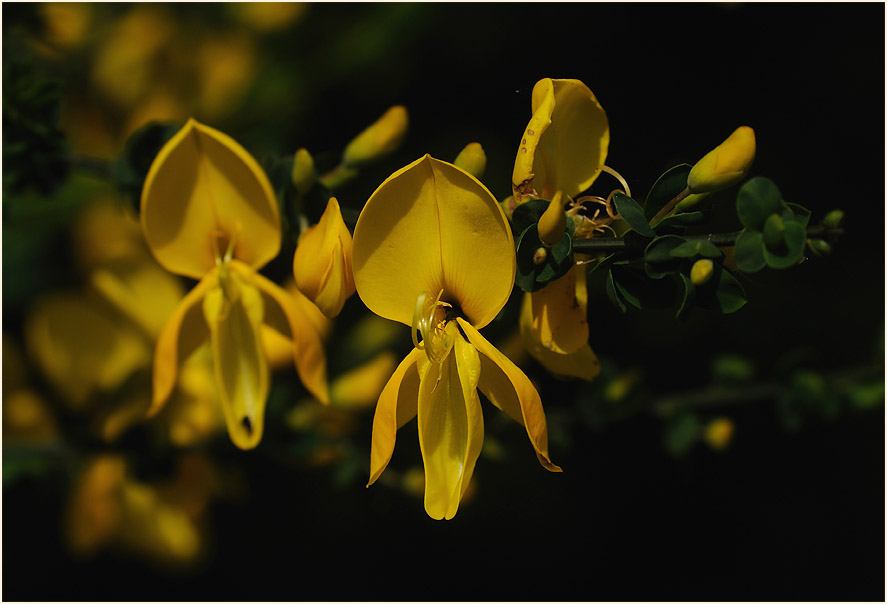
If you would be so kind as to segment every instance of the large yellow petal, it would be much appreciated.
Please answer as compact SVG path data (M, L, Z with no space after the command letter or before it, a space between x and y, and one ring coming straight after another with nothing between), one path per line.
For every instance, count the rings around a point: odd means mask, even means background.
M467 487L483 442L483 421L477 389L480 372L479 355L472 345L456 334L454 347L441 364L430 363L420 377L418 411L419 438L425 470L425 510L434 519L450 519L456 514L462 494ZM451 329L456 332L454 324L450 323Z
M393 453L396 439L396 431L417 415L419 384L419 375L416 362L426 357L424 351L415 347L397 367L380 394L374 415L372 437L369 487L377 480L387 466Z
M160 264L172 272L199 279L214 267L217 256L224 254L229 243L234 239L233 256L255 268L261 267L276 256L280 247L281 232L277 205L270 182L260 166L245 149L227 135L191 119L160 151L151 166L144 185L141 202L141 223L148 244Z
M585 305L577 299L577 274L581 273L583 290L585 281L584 266L574 266L565 276L550 283L542 289L525 296L524 304L529 307L529 326L525 320L525 314L521 318L521 331L528 331L534 340L545 349L562 354L573 352L587 342L589 334Z
M513 173L513 190L517 204L536 196L549 199L559 190L569 197L573 197L590 186L600 173L598 167L605 162L609 140L609 128L606 114L589 88L579 80L546 78L536 83L532 96L532 117L524 133L518 150Z
M332 318L338 315L342 308L346 299L352 295L355 290L351 257L352 247L352 237L343 220L338 202L335 198L330 198L326 209L317 225L312 226L301 235L294 255L293 266L295 281L298 289L316 304L327 317Z
M353 260L357 291L364 303L378 315L410 325L419 295L426 292L433 298L443 289L442 300L458 306L474 325L484 326L495 317L507 301L513 286L515 266L514 248L509 225L494 197L476 178L456 167L427 155L391 175L371 196L361 213L354 231Z
M176 383L179 364L210 336L201 305L206 294L217 284L217 270L212 270L184 297L166 323L158 336L154 354L152 403L147 415L152 416L160 410L170 395Z
M231 269L239 274L247 281L257 287L262 296L265 313L264 320L267 325L292 340L295 366L303 384L318 400L325 404L329 404L329 391L326 372L326 359L323 344L324 325L329 322L319 309L294 288L290 290L285 290L244 264L232 260Z
M516 421L525 427L541 464L550 471L561 472L561 468L551 462L548 451L547 423L539 394L525 374L481 335L477 330L459 317L458 322L470 342L480 354L481 370L479 388L490 401Z
M243 449L253 448L260 442L263 430L264 410L269 388L269 370L260 335L264 314L263 300L258 288L242 279L237 272L219 274L218 286L211 288L204 297L203 310L210 333L216 382L230 437L237 446Z

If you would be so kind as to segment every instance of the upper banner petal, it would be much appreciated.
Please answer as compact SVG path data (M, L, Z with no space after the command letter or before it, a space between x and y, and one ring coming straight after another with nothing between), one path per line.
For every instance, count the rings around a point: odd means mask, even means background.
M425 293L433 297L443 289L442 301L461 306L461 311L475 324L483 326L492 320L505 304L513 287L515 261L510 226L492 194L475 178L460 168L426 155L395 173L379 186L367 202L355 227L353 243L353 262L357 291L364 303L378 315L410 325L419 295Z
M141 223L147 242L158 261L171 272L199 279L215 265L216 257L225 253L227 245L233 240L233 256L256 268L276 257L280 247L281 234L277 203L269 180L259 165L245 149L227 135L191 119L160 151L152 164L145 181L141 201Z

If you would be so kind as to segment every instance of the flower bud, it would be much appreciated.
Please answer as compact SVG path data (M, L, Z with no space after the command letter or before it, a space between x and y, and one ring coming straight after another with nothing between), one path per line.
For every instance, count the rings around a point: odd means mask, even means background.
M692 193L698 193L711 192L723 189L737 183L745 177L754 159L755 153L755 137L753 128L743 126L738 128L724 141L695 164L688 177L688 187Z
M301 148L295 153L291 177L292 182L300 195L308 191L313 184L316 176L314 161L310 153L305 148Z
M728 418L717 418L708 423L704 430L704 439L712 448L718 451L724 450L729 444L732 438L735 426L732 420Z
M551 247L560 241L566 231L565 197L560 190L555 194L548 207L539 220L538 227L539 238L545 246Z
M709 259L700 259L693 264L690 275L692 283L696 286L701 286L708 282L712 277L714 266L713 261Z
M823 220L824 225L829 228L835 228L839 227L842 222L844 218L844 211L836 209L827 213Z
M330 198L326 209L319 222L305 231L300 238L294 255L293 266L295 281L298 289L314 302L327 318L332 318L338 315L342 308L346 299L355 292L351 259L352 237L342 218L338 202L335 198Z
M486 155L481 145L475 141L466 145L456 158L454 164L458 167L468 172L476 178L481 179L486 167Z
M375 122L353 139L347 146L343 155L343 164L350 167L354 167L375 161L394 151L400 143L406 132L408 124L407 110L402 106L393 106Z

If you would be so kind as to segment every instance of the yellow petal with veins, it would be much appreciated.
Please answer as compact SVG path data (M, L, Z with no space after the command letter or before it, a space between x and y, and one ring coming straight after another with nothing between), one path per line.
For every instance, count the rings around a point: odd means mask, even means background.
M294 255L293 270L296 284L299 290L315 303L327 317L332 318L338 315L346 301L355 291L351 258L352 248L352 237L343 220L337 199L333 197L329 201L326 209L317 224L309 228L301 235Z
M256 287L262 296L265 324L292 340L295 366L303 384L314 396L324 404L329 404L329 394L326 370L326 359L323 344L323 335L328 327L328 321L316 306L295 289L285 290L244 264L236 261L231 261L231 270L238 273L247 281Z
M575 266L563 277L551 282L540 290L529 294L525 294L524 305L529 307L529 312L521 315L521 332L525 340L529 337L537 345L560 354L567 354L575 351L588 341L589 333L585 304L581 304L577 296L577 289L580 285L577 281L577 277L581 276L581 289L585 291L585 275L583 266Z
M515 199L518 204L538 196L549 200L558 189L571 198L590 187L600 172L598 166L605 163L609 140L609 127L606 114L590 89L578 79L546 79L538 81L532 92L532 117L524 132L515 162L512 182Z
M269 371L260 336L264 312L262 297L257 288L244 280L236 272L226 273L220 272L217 286L211 288L203 300L203 311L210 333L216 382L230 437L237 446L243 449L251 449L260 442L263 430L264 409L269 389Z
M458 322L470 342L480 354L481 370L478 387L491 402L510 417L525 427L541 464L550 471L561 472L561 468L551 462L548 452L547 425L539 394L525 374L481 335L476 329L459 317Z
M482 326L490 322L507 302L513 286L515 259L510 227L494 197L478 180L460 168L426 155L395 173L380 185L367 202L355 226L353 246L354 279L359 296L372 311L383 317L411 325L417 298L424 292L434 296L443 289L441 300L454 305L475 325Z
M146 240L156 259L171 272L199 279L215 266L216 257L225 253L227 245L233 240L233 256L255 268L261 267L276 256L280 247L281 234L277 203L269 180L255 159L238 143L223 133L190 119L181 130L166 143L154 160L146 178L141 199L141 221Z
M468 485L483 442L483 420L477 388L480 377L480 360L476 349L459 334L455 324L451 322L446 328L453 331L456 343L442 363L429 363L420 376L418 411L419 438L425 469L425 510L434 519L450 519L456 514L461 497Z
M397 367L380 394L374 415L370 467L370 477L367 486L373 485L387 466L393 453L396 439L396 431L417 415L419 380L419 374L416 363L421 359L426 359L423 349L414 348Z
M154 353L152 402L147 416L152 416L160 410L170 395L176 383L179 365L201 344L209 338L209 332L201 305L205 296L217 283L217 269L213 269L181 300L159 334Z

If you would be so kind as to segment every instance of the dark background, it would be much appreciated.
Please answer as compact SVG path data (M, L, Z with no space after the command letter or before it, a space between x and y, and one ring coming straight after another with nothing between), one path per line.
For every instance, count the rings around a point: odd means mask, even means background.
M451 160L468 141L480 141L489 157L484 183L500 198L507 196L517 141L530 116L530 92L542 77L580 78L593 90L609 116L612 137L607 161L643 195L659 173L678 162L693 162L742 124L755 127L758 150L753 172L774 179L786 199L807 206L817 218L837 206L847 211L846 231L834 254L785 271L763 271L744 283L751 302L735 315L696 314L683 324L662 313L618 315L594 280L590 297L591 345L601 357L620 366L642 367L646 389L661 395L705 384L710 356L720 352L753 357L763 379L772 377L789 352L801 354L807 368L824 372L871 363L884 349L884 6L880 4L460 4L314 5L296 29L271 41L282 72L299 93L268 111L259 95L229 124L215 124L257 153L304 146L314 151L335 150L394 103L410 109L410 134L394 159L370 172L338 199L344 207L359 208L382 178L425 153ZM721 455L701 446L680 460L664 453L661 421L645 412L597 430L579 421L566 423L566 447L550 449L563 474L550 474L538 467L526 438L515 425L498 430L509 462L481 458L477 467L478 493L451 522L435 522L426 516L419 501L380 485L365 490L360 479L333 489L324 469L284 472L259 452L238 457L249 485L249 502L217 503L212 509L213 554L197 571L169 572L109 553L84 563L67 557L58 530L63 500L29 484L3 495L3 599L24 600L884 600L884 407L827 421L812 416L794 433L781 426L773 400L761 400L728 410L738 427L734 444ZM581 397L582 385L547 378L533 366L548 413L568 412ZM400 432L392 468L419 461L413 424ZM4 4L4 28L23 16ZM183 19L211 10L204 5L185 6ZM492 427L497 411L484 402L485 421ZM355 444L369 449L369 431Z

